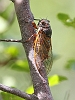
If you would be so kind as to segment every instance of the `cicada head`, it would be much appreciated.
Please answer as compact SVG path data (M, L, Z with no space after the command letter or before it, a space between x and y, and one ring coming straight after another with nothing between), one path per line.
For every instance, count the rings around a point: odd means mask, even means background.
M52 33L51 26L50 25L50 21L46 19L43 19L39 20L38 24L38 28L42 28L42 30L44 33L44 35L45 33L47 37L51 37Z

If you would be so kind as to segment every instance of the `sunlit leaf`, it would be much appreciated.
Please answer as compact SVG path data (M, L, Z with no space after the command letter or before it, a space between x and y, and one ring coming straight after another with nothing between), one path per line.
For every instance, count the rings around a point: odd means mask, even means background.
M61 13L57 13L59 14L57 15L58 19L62 21L65 25L70 26L74 28L75 28L75 18L73 19L70 18L68 14Z
M6 9L2 12L0 14L0 33L2 33L8 30L14 21L15 17L14 11L12 10L12 6L14 5L10 4L9 4Z
M31 93L35 93L34 92L33 86L31 86L27 88L26 93L33 94Z
M1 92L1 94L2 100L26 100L19 97L9 93Z
M49 84L49 86L53 86L58 84L63 81L67 80L67 77L58 75L54 75L48 78Z
M7 27L8 27L8 23L4 18L0 17L0 33L4 33L2 32L6 31Z
M71 69L75 70L75 59L72 59L68 61L65 67L65 68L70 70Z
M12 66L11 68L14 70L22 71L29 72L29 69L27 60L17 60Z
M9 55L9 56L16 57L17 56L19 52L18 53L18 48L14 47L15 46L12 46L8 47L5 51L5 53Z
M11 4L13 3L9 3L8 5L3 12L0 13L0 17L1 15L4 19L8 20L10 14L12 10L13 5Z

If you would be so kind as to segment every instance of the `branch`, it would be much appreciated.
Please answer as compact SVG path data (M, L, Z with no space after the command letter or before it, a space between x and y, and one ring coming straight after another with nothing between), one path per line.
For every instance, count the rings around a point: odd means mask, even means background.
M26 93L14 88L11 88L7 86L0 84L0 90L1 90L5 92L13 94L20 97L28 100L32 100L32 98L36 98L36 99L33 100L39 100L37 98L34 94L32 95Z
M17 42L21 43L22 41L23 40L19 40L9 39L0 39L0 43L1 41L4 42Z

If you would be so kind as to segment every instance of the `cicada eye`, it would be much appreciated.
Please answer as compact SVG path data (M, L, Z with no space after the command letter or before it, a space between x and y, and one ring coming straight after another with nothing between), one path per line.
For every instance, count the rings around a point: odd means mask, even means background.
M42 22L42 25L46 25L46 23L44 22Z

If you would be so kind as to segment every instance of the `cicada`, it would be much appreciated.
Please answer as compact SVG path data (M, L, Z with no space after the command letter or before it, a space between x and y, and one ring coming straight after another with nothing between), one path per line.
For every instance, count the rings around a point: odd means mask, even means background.
M35 63L36 64L38 71L41 66L40 63L41 65L42 61L45 66L47 75L50 71L52 66L53 60L52 48L51 39L52 32L50 24L50 21L46 19L42 19L40 20L39 21L37 25L33 22L33 27L36 28L36 34L34 34L35 36L33 43L34 58L35 62Z

